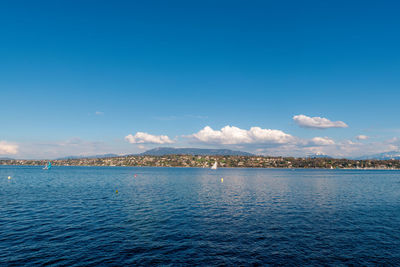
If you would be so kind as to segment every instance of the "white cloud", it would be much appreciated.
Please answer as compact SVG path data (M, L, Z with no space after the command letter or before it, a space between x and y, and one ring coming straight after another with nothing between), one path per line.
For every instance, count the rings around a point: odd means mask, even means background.
M365 135L359 135L355 137L357 138L355 139L360 140L367 140L369 137Z
M320 117L309 117L305 115L297 115L293 117L293 119L299 126L309 128L323 129L330 128L344 128L348 127L348 125L342 121L330 121L329 119Z
M282 144L290 142L294 140L294 137L279 130L263 129L259 127L252 127L248 130L242 129L232 126L226 126L219 130L214 130L210 127L206 125L202 130L190 136L203 143L222 144L226 145L247 144L263 144L267 143L272 144Z
M335 142L334 144L319 145L315 144L314 146L306 146L302 147L298 145L294 145L289 149L283 150L283 148L277 147L275 154L293 155L293 154L301 156L310 152L315 152L319 151L323 153L337 158L344 157L356 157L368 155L376 154L389 151L397 151L399 148L399 140L395 138L377 142L354 142L350 140L343 140L339 142Z
M394 137L390 139L389 139L383 142L391 144L392 143L398 143L400 140L398 137Z
M17 154L18 152L18 145L10 143L6 141L0 141L0 155L13 154Z
M336 143L333 140L327 137L315 137L311 139L311 143L317 146L322 146L333 145Z
M97 112L96 110L95 115L104 115L104 112L98 111Z
M125 137L125 140L133 144L146 144L144 143L153 144L170 144L174 142L166 135L161 135L157 136L142 132L138 132L134 135L130 134L129 135Z
M350 140L344 140L346 141L342 141L341 143L351 145L360 145L361 143L354 142Z

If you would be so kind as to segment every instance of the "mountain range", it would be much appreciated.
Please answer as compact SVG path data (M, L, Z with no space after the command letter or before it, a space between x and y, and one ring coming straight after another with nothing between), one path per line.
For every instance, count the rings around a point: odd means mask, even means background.
M218 155L225 156L253 156L255 155L247 152L230 150L231 149L211 149L189 148L178 148L162 147L158 147L160 148L155 148L144 152L139 154L140 155L158 156L169 155L207 155L214 156Z
M400 158L400 151L391 151L389 152L385 152L377 154L370 155L358 157L357 157L353 159L365 160L369 159L384 160L388 160L395 159L399 160Z
M319 153L315 154L312 154L307 156L307 158L331 158L333 157L324 154L320 154Z
M205 155L214 156L218 155L223 156L255 156L254 154L246 152L227 149L211 149L189 148L179 148L163 147L159 147L137 154L122 155L114 154L106 154L87 156L69 156L57 158L56 160L80 159L83 158L107 158L125 156L146 156L144 155L152 156L175 155L199 155L203 156ZM395 159L400 160L400 151L390 151L377 154L367 155L355 157L348 158L348 159L361 160L388 160ZM305 157L312 158L335 158L324 154L320 154L316 153L318 154L309 155ZM13 160L13 158L5 157L0 157L0 160Z
M117 157L121 155L115 154L103 154L99 155L85 156L67 156L55 159L58 160L64 160L73 159L90 158L106 158Z
M158 147L144 152L139 154L120 155L116 154L106 154L87 156L68 156L57 158L57 160L79 159L84 158L107 158L125 156L153 156L174 155L207 155L214 156L218 155L225 156L253 156L255 155L247 152L230 150L231 149L211 149L189 148L180 148L162 147Z

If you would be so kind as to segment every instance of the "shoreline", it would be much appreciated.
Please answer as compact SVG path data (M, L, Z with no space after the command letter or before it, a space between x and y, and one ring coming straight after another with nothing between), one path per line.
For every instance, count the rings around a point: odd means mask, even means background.
M319 167L311 168L302 168L272 167L220 167L217 169L253 169L276 170L329 170L333 171L344 170L361 170L365 171L370 170L395 171L400 171L400 168L333 168L335 169ZM52 165L52 168L61 167L93 167L116 168L162 168L193 169L197 169L212 170L209 168L200 167L192 166L124 166L102 165ZM44 166L38 165L27 165L9 164L0 164L0 168L3 166L10 167L14 166L19 167L36 167L41 168Z
M365 169L400 169L400 160L355 160L327 158L305 158L283 157L251 156L204 156L182 155L166 155L164 156L126 156L116 157L94 158L67 159L49 160L0 160L0 165L43 166L47 165L50 160L53 166L110 166L133 167L180 167L185 168L189 167L204 168L210 168L217 162L219 168L264 168L268 169L272 168L287 169Z

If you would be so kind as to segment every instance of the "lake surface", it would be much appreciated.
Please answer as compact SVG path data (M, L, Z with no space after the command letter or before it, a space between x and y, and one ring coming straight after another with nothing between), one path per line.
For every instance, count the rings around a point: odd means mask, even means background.
M400 265L400 171L251 169L220 169L213 171L208 169L170 168L88 167L55 167L48 171L35 167L0 166L0 265L13 265L17 266L39 264L75 266L90 265L270 265L374 265L379 264Z

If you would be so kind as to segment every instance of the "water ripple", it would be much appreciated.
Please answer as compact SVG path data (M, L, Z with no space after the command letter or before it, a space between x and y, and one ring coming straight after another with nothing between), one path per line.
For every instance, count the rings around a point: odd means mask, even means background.
M55 167L49 172L36 167L19 167L1 166L0 174L0 265L14 266L49 265L58 266L117 265L275 265L332 265L336 266L357 265L400 265L400 171L277 170L225 169L214 171L203 169L165 168L123 168ZM11 174L14 180L1 179ZM224 176L224 183L219 182Z

